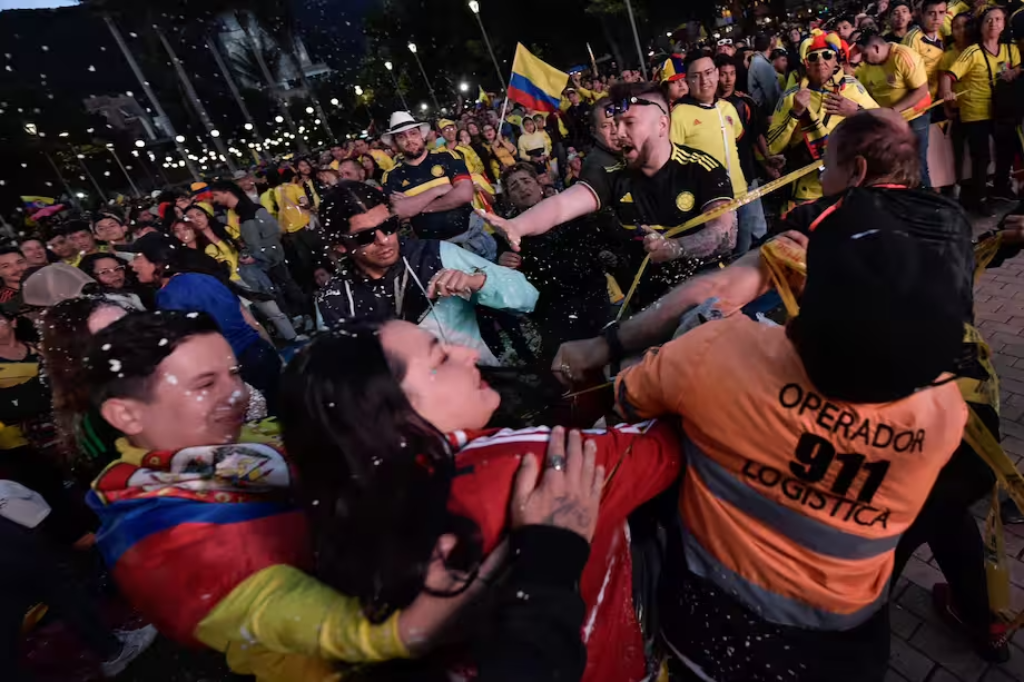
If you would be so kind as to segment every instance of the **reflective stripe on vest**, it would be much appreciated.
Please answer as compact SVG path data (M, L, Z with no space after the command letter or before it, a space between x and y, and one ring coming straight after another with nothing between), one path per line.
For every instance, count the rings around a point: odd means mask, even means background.
M683 436L683 447L688 464L681 495L684 546L689 570L733 595L761 618L780 625L838 632L856 627L872 617L886 602L894 551L901 534L873 538L850 533L768 498L747 478L757 478L757 472L731 472L709 456L687 436ZM812 505L819 510L839 510L834 516L841 517L856 508L851 500L819 490L773 469L787 498L800 505Z
M780 625L827 631L845 631L863 624L885 606L889 595L888 582L874 602L851 614L834 613L769 591L749 581L722 565L692 536L687 533L684 528L682 532L684 549L689 570L698 576L710 581L723 590L732 595L761 618Z
M705 454L688 438L684 438L684 450L687 462L699 475L706 487L718 498L731 504L740 510L777 530L793 541L812 551L842 559L863 559L878 556L894 549L898 543L901 535L872 539L844 532L794 510L781 506L759 494L742 480L733 475Z

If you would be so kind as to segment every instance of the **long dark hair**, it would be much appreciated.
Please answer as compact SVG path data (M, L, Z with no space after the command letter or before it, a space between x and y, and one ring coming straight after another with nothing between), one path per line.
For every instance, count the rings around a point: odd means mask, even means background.
M413 409L399 385L406 367L386 354L379 339L380 322L350 322L314 340L289 365L282 379L282 420L285 448L298 470L298 492L311 523L318 578L342 592L359 598L370 619L378 621L410 603L422 590L436 541L442 534L454 533L458 541L447 565L454 570L472 571L480 562L482 550L478 527L469 520L451 514L447 507L454 470L453 457L442 434Z
M209 184L210 191L222 191L233 195L238 201L234 210L241 220L249 220L254 218L256 211L261 207L252 201L239 186L229 180L219 180Z
M198 204L193 204L187 208L185 212L187 217L188 212L193 210L200 211L205 215L211 230L217 238L231 246L237 253L241 250L236 240L229 235L224 225L215 219L213 215L202 206ZM194 228L196 235L199 250L205 252L205 247L213 244L200 229Z
M98 295L91 295L66 300L44 311L43 324L39 325L41 332L40 353L44 361L52 392L54 417L63 452L73 459L79 452L78 437L79 425L90 407L90 388L87 381L84 362L92 336L88 327L88 320L95 311L103 307L124 308L120 304Z

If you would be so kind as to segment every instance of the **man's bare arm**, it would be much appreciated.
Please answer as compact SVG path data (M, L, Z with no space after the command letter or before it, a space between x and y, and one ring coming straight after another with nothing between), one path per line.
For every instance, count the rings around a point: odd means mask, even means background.
M733 211L725 215L708 222L704 228L692 235L684 235L676 239L677 244L682 248L681 258L705 258L729 253L735 248L737 239L737 213ZM719 202L709 207L709 211L727 202Z
M504 219L489 213L480 213L489 224L503 232L513 249L518 252L521 237L541 235L555 227L574 219L598 210L599 204L593 192L582 184L577 184L554 196L545 199L522 214L512 219Z
M622 323L618 332L620 342L627 353L635 354L669 339L678 325L680 317L689 309L711 298L719 298L718 308L727 316L733 314L745 305L767 292L772 286L771 277L761 258L759 250L747 253L728 267L695 277L676 287L643 311ZM610 362L610 352L606 341L601 337L563 343L552 363L552 370L559 379L568 379L562 365L568 368L568 375L579 380L588 371L602 367ZM779 238L792 240L801 248L806 248L806 237L797 232L787 232Z

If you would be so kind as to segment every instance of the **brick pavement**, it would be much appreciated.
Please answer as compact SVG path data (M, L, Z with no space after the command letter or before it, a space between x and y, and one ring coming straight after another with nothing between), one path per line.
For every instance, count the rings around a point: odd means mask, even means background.
M1003 665L991 665L974 655L964 639L956 635L939 620L931 606L930 591L932 584L944 581L926 545L918 549L895 588L891 608L892 630L892 650L886 682L1024 682L1024 631L1018 632L1011 644L1011 660ZM1002 400L1001 424L1004 450L1024 469L1020 461L1024 456L1024 253L999 268L987 271L975 291L976 322L994 352L994 364L1000 376ZM1006 527L1007 552L1011 561L1011 597L1014 611L1024 610L1024 524ZM975 513L981 526L988 502L976 506ZM974 226L979 231L990 228L996 221L988 220Z

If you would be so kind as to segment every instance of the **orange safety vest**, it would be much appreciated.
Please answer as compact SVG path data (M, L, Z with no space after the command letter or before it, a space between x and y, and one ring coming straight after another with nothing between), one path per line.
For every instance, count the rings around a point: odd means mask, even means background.
M617 390L620 405L629 417L672 413L682 415L687 466L679 499L688 569L736 597L762 619L782 625L829 631L847 630L865 622L885 605L897 542L919 512L937 476L959 444L968 412L955 382L921 390L902 400L881 404L848 404L827 398L812 386L783 327L768 327L738 316L705 324L647 355L642 363L620 374Z

